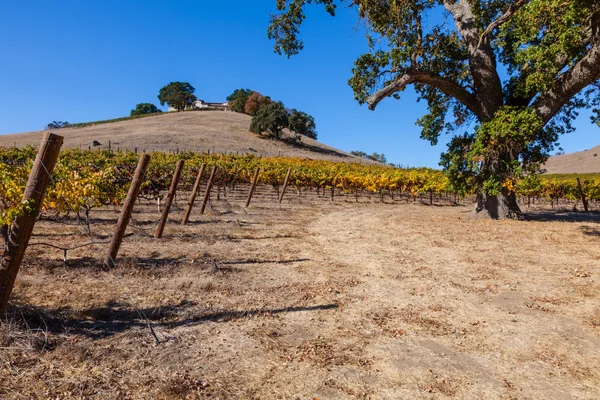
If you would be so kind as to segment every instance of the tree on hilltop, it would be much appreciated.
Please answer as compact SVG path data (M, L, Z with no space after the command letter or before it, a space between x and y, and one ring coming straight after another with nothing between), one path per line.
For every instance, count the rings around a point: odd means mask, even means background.
M288 124L288 114L282 102L274 102L262 107L252 119L250 128L251 132L261 135L264 132L268 132L275 138L279 139L283 130Z
M130 115L131 116L145 115L148 114L161 113L162 111L157 108L154 104L148 103L140 103L138 104L137 104L135 109L131 110Z
M375 0L277 0L278 13L272 17L267 36L275 40L275 51L290 56L298 53L304 47L299 35L306 4L320 4L333 16L338 5L347 4L357 10L358 18L365 22L370 51L356 59L349 82L358 103L366 103L372 111L386 97L398 97L411 84L420 99L427 101L429 111L417 120L423 138L436 145L441 132L450 133L452 138L441 161L456 187L476 185L478 193L474 217L520 218L521 214L513 188L514 179L544 162L554 148L560 135L574 131L572 123L579 109L592 108L595 122L600 122L600 2L595 0L425 0L386 1Z
M235 112L241 113L245 113L245 107L247 100L255 91L248 89L237 89L225 99L229 102L229 109Z
M194 94L195 90L193 86L187 82L172 82L160 89L158 98L162 107L166 103L171 107L175 108L178 111L184 111L187 106L191 106L197 99Z

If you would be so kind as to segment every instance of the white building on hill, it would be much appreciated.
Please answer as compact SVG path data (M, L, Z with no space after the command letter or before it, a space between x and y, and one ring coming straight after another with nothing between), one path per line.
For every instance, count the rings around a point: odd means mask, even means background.
M206 102L203 100L198 100L194 102L192 106L191 106L186 109L198 109L215 108L219 110L226 111L228 108L228 102ZM174 111L178 111L174 108L169 106L168 110L169 112Z

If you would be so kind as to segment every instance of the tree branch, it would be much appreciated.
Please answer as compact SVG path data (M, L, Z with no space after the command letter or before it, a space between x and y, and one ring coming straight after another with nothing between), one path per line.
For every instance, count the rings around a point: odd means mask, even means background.
M539 96L532 105L537 114L542 118L544 124L551 120L569 100L583 89L600 79L600 11L596 11L593 15L590 22L592 33L590 48L587 54L571 68L556 78L552 88Z
M469 52L470 56L469 66L479 104L480 112L477 114L480 119L484 121L492 118L497 109L503 105L502 83L498 74L496 61L494 53L489 43L482 43L480 47L479 42L481 31L477 26L475 19L477 18L473 12L473 0L444 0L444 7L452 14L457 29L464 41Z
M479 41L477 48L481 47L483 42L494 30L498 28L503 24L510 20L515 13L521 8L525 5L531 1L529 0L519 0L509 6L506 12L490 24L484 31L481 35Z
M471 93L455 82L451 80L429 72L409 72L393 82L368 97L366 102L370 110L374 110L380 101L394 93L404 90L409 84L416 83L426 84L434 87L440 90L447 95L455 98L467 107L474 114L479 115L480 109L475 95Z
M445 9L452 14L456 27L466 44L471 54L478 50L477 46L479 35L479 30L474 23L475 17L469 0L445 0L444 5Z

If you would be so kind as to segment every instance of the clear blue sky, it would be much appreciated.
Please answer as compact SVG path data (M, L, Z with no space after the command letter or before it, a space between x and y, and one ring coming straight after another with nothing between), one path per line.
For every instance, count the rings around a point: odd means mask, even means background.
M140 102L158 103L157 95L160 88L171 81L188 81L195 87L197 96L208 101L221 101L236 88L251 88L315 116L320 141L341 149L385 153L389 161L405 165L437 167L440 153L445 149L445 137L434 147L419 138L419 129L413 123L424 111L425 103L416 104L414 93L406 92L400 101L387 99L373 112L357 104L348 83L354 59L367 50L366 40L357 28L356 16L352 10L340 9L337 17L331 18L318 6L311 7L302 34L306 46L301 55L288 59L273 53L273 44L266 36L270 13L275 12L275 0L188 1L124 0L85 1L81 0L29 1L2 1L0 5L0 134L39 130L53 120L80 122L125 116ZM577 132L560 139L567 152L583 150L600 144L600 129L589 122L589 113L584 112L577 122Z

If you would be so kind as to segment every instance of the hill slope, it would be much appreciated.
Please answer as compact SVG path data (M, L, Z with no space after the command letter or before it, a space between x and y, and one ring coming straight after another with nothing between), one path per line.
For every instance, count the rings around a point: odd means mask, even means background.
M572 153L550 157L546 164L541 168L546 170L546 173L553 174L576 173L600 173L600 146L597 146L591 149L579 152Z
M199 152L248 153L265 156L282 156L357 162L361 159L342 151L305 137L299 145L292 145L279 141L269 140L249 132L251 117L240 113L216 111L206 111L163 114L144 118L77 128L67 128L54 131L65 137L63 147L88 148L95 140L101 144L91 148L106 149L110 140L113 149L125 149L143 151L162 150L160 151L190 150ZM32 132L6 135L0 135L0 146L23 146L28 144L39 145L43 131ZM362 159L363 163L370 162Z

